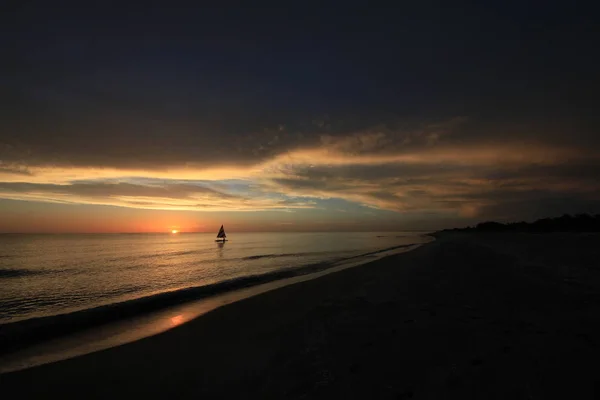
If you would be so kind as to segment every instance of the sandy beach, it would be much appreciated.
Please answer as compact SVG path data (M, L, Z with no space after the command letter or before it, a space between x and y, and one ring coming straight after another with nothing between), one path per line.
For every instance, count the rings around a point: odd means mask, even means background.
M18 372L0 375L2 398L295 398L478 399L591 399L600 395L600 376L596 370L600 352L600 247L598 234L447 234L416 250L276 290L226 306L162 334L116 348Z

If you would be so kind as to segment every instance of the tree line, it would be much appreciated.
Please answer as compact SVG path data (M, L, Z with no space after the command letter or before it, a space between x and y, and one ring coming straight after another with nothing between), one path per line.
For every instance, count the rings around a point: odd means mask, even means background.
M502 232L506 231L511 232L600 232L600 214L593 215L587 214L578 214L573 216L565 213L562 217L548 218L539 219L534 222L525 222L525 221L506 223L502 223L494 221L488 221L479 223L473 227L449 229L443 231L462 231L485 232Z

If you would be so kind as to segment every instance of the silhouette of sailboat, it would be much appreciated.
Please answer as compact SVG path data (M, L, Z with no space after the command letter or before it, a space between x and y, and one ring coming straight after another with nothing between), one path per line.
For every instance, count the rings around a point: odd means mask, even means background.
M219 242L223 242L227 241L226 237L227 237L226 233L225 233L223 225L222 225L217 235L217 239L214 241Z

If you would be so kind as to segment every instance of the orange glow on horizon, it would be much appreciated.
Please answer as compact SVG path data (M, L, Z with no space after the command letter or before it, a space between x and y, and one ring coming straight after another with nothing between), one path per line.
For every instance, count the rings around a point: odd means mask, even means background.
M172 230L171 231L172 234L177 234L179 231L175 229L174 229Z

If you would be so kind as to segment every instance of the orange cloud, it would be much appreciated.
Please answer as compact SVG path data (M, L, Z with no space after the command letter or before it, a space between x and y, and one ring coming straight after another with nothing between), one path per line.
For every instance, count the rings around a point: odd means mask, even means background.
M496 202L492 194L497 192L524 193L532 190L594 194L599 190L597 182L577 176L566 179L551 174L527 176L530 168L546 169L577 163L598 164L598 155L585 150L531 142L525 143L510 142L458 144L443 142L448 130L442 126L433 126L428 130L407 135L395 135L388 132L374 131L338 137L325 135L317 145L286 150L251 165L227 165L215 167L192 163L150 169L134 168L100 168L6 164L0 165L0 198L19 200L108 205L146 209L211 211L226 210L243 211L316 207L314 203L296 198L330 199L337 198L371 207L397 211L442 211L454 210L462 215L475 216L479 210ZM226 179L239 179L256 186L263 195L234 195L225 188L221 191L198 188L183 188L174 182L199 180L217 183ZM127 187L123 183L110 185L101 183L127 180L140 177L161 180L161 184ZM90 191L92 184L82 185L81 180L97 183L95 192ZM278 198L269 194L284 195Z

